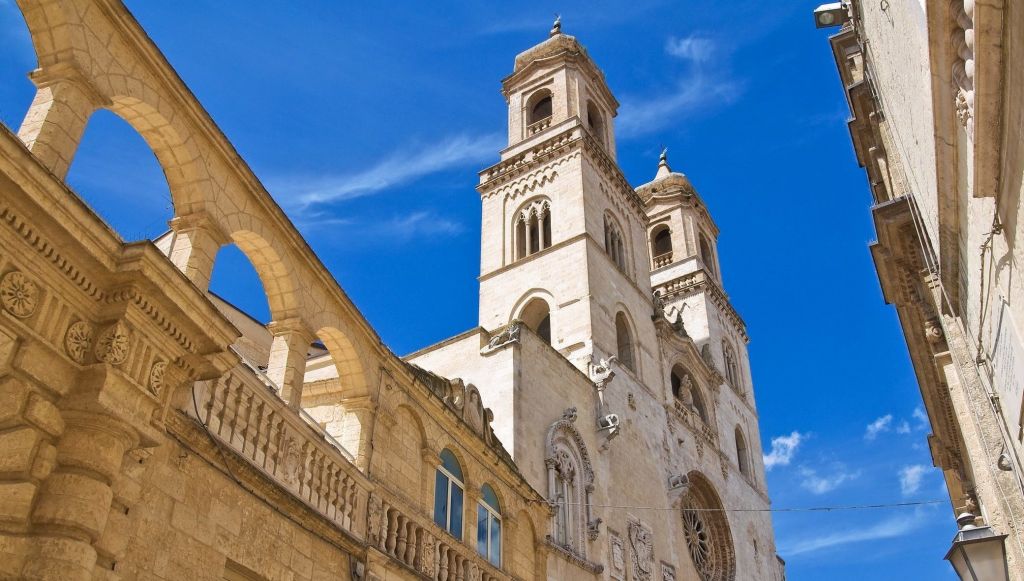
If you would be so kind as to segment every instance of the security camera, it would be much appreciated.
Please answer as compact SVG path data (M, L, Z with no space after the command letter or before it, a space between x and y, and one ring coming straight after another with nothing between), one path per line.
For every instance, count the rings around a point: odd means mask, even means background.
M619 418L617 414L607 414L599 419L598 423L600 430L613 430L618 427L620 422Z
M669 477L668 484L670 490L675 490L680 489L685 487L689 484L687 475L673 475Z
M817 28L827 28L836 26L840 26L849 20L849 14L846 6L841 2L835 2L821 5L814 10L815 24Z

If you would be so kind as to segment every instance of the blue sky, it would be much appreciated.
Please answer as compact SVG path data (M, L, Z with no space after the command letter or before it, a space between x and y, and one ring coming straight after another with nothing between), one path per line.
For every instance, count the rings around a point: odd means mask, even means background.
M222 3L128 1L129 7L391 348L402 355L476 325L480 230L476 172L495 161L504 138L506 111L499 84L518 52L544 39L556 9L563 15L564 29L585 43L622 105L617 121L619 164L634 185L652 178L661 145L669 146L672 167L689 175L722 229L719 247L726 289L749 327L751 357L773 504L777 508L946 499L940 473L930 465L916 384L893 308L884 305L866 244L873 238L865 176L856 164L845 124L847 111L825 34L812 26L813 2L736 2L650 0L462 5L395 0L387 3L284 2ZM929 507L858 512L778 513L774 516L779 551L788 563L789 579L954 579L942 558L955 531L947 503ZM91 121L67 181L127 239L162 233L172 213L164 177L142 139L112 114L101 112ZM23 23L12 1L0 0L0 121L16 130L34 92L25 75L36 63ZM222 249L212 288L263 319L268 311L256 276L237 249Z

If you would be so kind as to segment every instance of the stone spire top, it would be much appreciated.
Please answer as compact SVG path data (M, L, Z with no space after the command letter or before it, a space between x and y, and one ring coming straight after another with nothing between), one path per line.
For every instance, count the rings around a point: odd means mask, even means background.
M656 180L667 176L672 173L671 169L667 161L667 154L668 148L664 147L661 152L659 159L659 163L657 172L655 178Z

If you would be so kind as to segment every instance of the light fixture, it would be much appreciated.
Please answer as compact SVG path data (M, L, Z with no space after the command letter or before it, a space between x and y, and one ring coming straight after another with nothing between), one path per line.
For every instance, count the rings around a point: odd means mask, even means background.
M817 28L827 28L844 24L849 18L849 14L846 6L841 2L835 2L821 5L814 10L815 23Z
M945 557L951 564L962 581L1009 581L1009 574L1004 542L1008 535L998 535L988 526L978 527L974 525L975 516L970 513L963 513L956 519L960 528L953 541L951 548Z

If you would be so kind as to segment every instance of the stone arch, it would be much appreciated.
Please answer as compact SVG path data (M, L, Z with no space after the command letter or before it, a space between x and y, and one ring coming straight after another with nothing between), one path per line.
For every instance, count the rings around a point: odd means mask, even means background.
M381 454L385 461L387 468L385 475L388 481L414 499L419 499L421 494L421 484L424 472L423 461L423 447L426 440L422 422L417 412L407 405L398 405L391 417L391 426L386 432L388 436L388 453Z
M537 122L551 117L553 113L553 94L551 90L546 88L542 88L533 92L528 98L526 102L525 108L527 120L527 126Z
M687 495L682 499L681 512L684 540L694 568L700 581L734 581L736 577L736 558L730 526L720 498L711 482L699 471L692 471L687 474L689 485Z
M370 395L369 384L366 374L367 365L364 365L363 357L355 343L351 340L350 336L335 326L325 326L318 329L315 334L323 343L330 355L336 370L340 386L339 394L342 400L367 397Z
M551 321L552 305L555 304L552 296L548 291L541 289L532 289L519 299L513 308L510 320L520 320L528 327L548 343L552 344L552 328Z
M745 436L741 427L737 424L734 430L734 438L736 450L737 465L742 475L750 478L750 455L749 450Z
M513 255L513 260L519 260L548 248L552 245L552 205L550 199L545 196L534 196L520 204L514 212L511 226Z
M545 452L548 486L547 492L549 501L555 502L556 508L551 527L552 538L568 550L580 556L586 556L586 539L592 538L591 498L594 488L594 471L585 442L574 424L577 418L576 408L568 408L549 428L546 439Z
M616 338L616 354L619 364L638 374L639 366L639 346L637 338L636 328L625 307L618 307L614 322Z
M660 224L652 229L649 237L651 250L650 251L654 268L659 268L671 262L673 254L673 246L671 229L668 224Z
M625 272L629 271L630 267L630 251L628 239L621 221L617 217L612 210L606 210L604 214L604 248L606 252L619 269Z
M260 233L264 229L247 217L245 225L229 219L226 225L229 229L227 236L249 259L261 280L273 320L281 320L297 315L299 308L292 273L282 253L277 246Z

